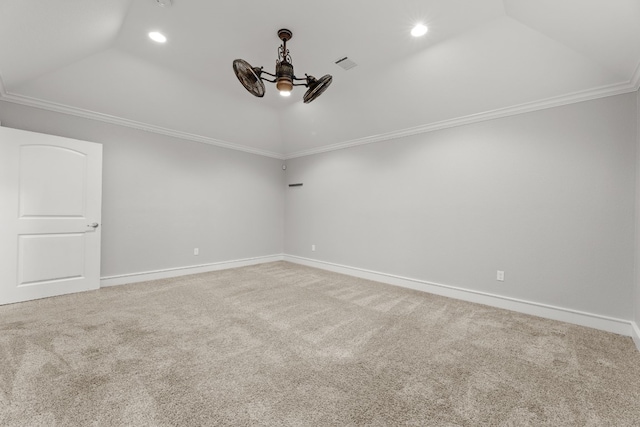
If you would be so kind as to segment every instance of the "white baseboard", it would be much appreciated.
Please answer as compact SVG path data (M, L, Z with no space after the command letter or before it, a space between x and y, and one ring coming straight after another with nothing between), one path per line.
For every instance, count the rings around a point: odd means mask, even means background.
M632 329L631 333L634 341L639 351L640 351L640 328L637 322L631 322Z
M199 265L152 271L102 277L100 281L101 287L114 286L188 275L278 261L286 261L361 278L457 299L486 305L522 313L579 325L632 337L639 351L640 349L640 329L637 323L615 318L559 307L492 294L431 282L327 262L290 255L274 255L234 260Z
M278 261L281 261L285 258L281 255L274 255L219 262L192 266L182 267L160 270L119 275L102 277L100 281L101 287L115 286L153 280L176 277L207 272L259 264Z
M352 267L290 255L284 255L284 261L295 263L370 280L421 291L452 298L486 305L522 313L583 326L627 336L633 336L636 344L640 350L640 332L637 327L633 330L632 322L625 320L559 307L477 291L405 277Z

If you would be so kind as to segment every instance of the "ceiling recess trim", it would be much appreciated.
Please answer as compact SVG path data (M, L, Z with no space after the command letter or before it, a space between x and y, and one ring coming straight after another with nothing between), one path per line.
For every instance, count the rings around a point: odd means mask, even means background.
M602 98L634 92L640 90L640 63L633 78L628 83L615 84L547 99L504 108L436 122L376 135L361 138L311 149L285 154L285 160L349 148L357 146L407 137L470 124L507 117L547 109Z
M609 85L565 95L499 109L441 121L338 143L316 148L288 153L279 153L258 149L235 143L190 133L170 129L83 109L7 92L0 73L0 100L23 105L105 122L191 141L203 143L219 147L282 160L291 159L373 143L402 138L449 128L531 112L581 102L639 91L640 87L640 62L631 79L627 82Z
M145 131L168 136L207 144L219 147L282 160L284 159L283 154L254 148L239 144L204 136L162 127L93 111L21 95L8 92L4 90L0 80L0 100L23 105L47 110L95 120Z

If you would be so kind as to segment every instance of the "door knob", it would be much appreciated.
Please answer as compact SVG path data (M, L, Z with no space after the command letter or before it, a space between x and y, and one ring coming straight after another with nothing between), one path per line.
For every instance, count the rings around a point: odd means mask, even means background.
M98 223L94 222L94 223L87 225L87 227L92 227L90 228L96 229L99 225Z

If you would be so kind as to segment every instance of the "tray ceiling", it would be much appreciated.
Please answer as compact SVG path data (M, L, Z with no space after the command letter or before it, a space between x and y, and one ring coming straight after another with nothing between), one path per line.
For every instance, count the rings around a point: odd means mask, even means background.
M47 0L0 0L0 99L62 111L236 149L283 158L411 134L492 117L636 90L640 79L640 0L561 0L367 0L308 2L284 0L275 3L244 0L174 0L171 8L158 7L156 0L68 0L60 3ZM267 95L261 99L251 96L238 82L230 66L237 57L273 72L280 41L275 33L281 28L291 29L294 37L288 44L297 76L333 74L332 86L312 104L302 104L303 88L295 88L290 98L281 98L273 85L267 83ZM411 38L409 31L418 20L427 24L430 30L423 38ZM148 31L159 30L169 38L162 46L147 39ZM358 65L347 72L334 63L346 55Z

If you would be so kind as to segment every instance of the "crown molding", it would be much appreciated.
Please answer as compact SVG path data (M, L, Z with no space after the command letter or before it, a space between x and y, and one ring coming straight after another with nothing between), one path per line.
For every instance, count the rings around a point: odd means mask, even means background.
M407 137L460 126L517 115L591 100L629 93L637 91L640 84L640 63L631 80L625 83L614 84L547 99L513 106L432 123L376 135L369 136L344 142L329 145L285 154L285 160L301 157L333 151L379 142Z
M407 137L460 126L522 114L591 100L633 92L640 90L640 64L639 62L632 77L628 82L609 85L565 95L494 110L417 126L342 142L315 148L287 153L277 153L200 135L175 130L75 107L8 92L0 76L0 100L95 120L164 135L276 159L285 160L349 148L357 146Z
M247 146L191 133L179 131L128 119L48 101L8 92L4 88L0 78L0 99L8 102L86 118L136 129L168 136L192 141L211 145L219 147L248 153L283 160L284 158L283 154L249 147Z

